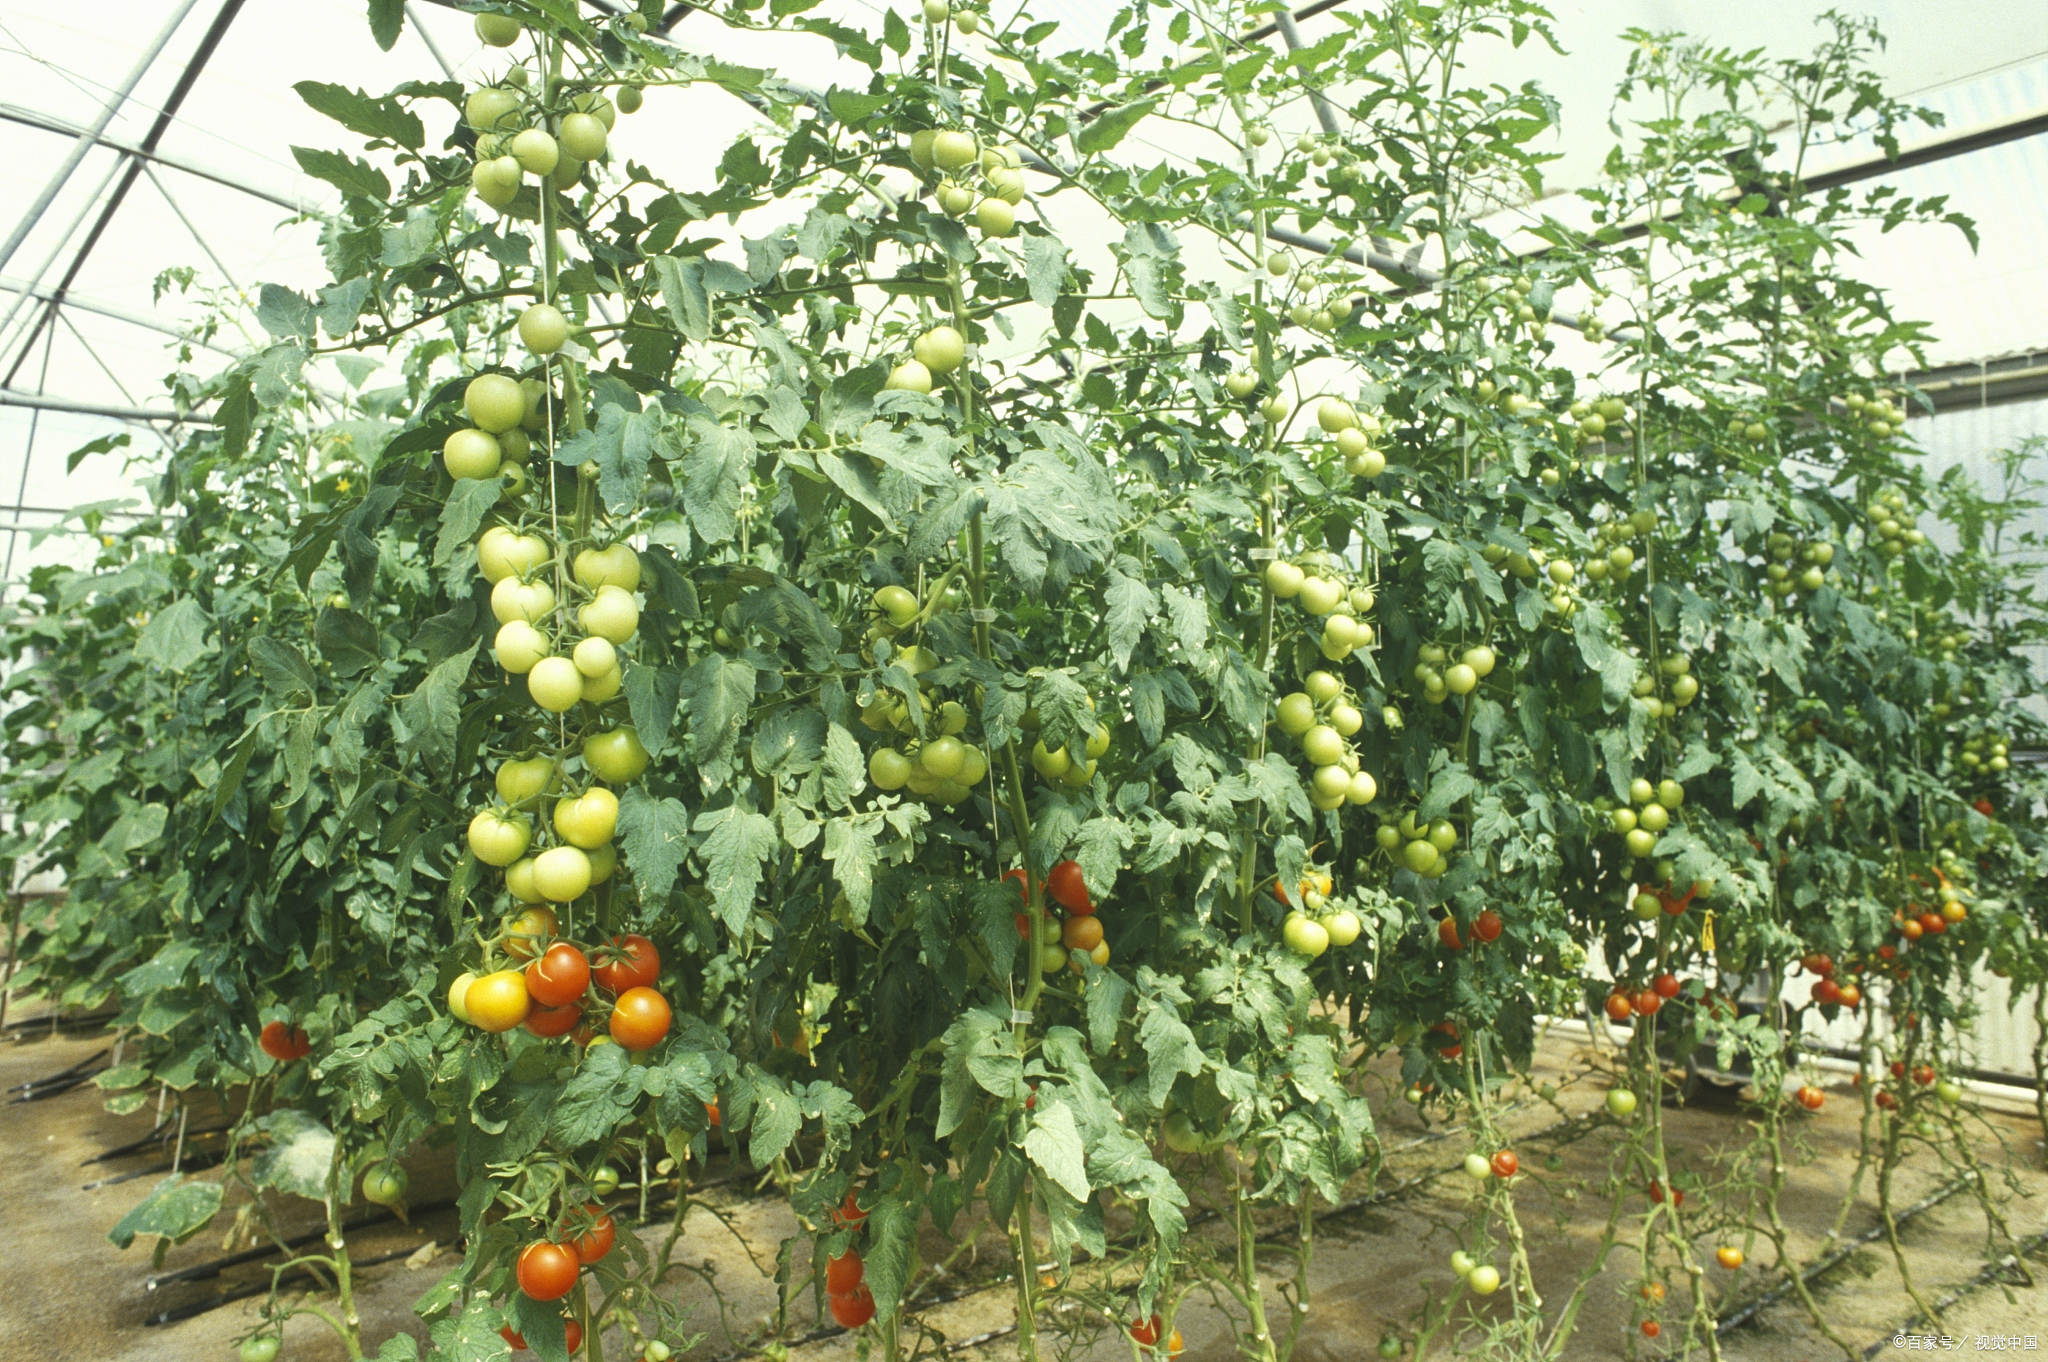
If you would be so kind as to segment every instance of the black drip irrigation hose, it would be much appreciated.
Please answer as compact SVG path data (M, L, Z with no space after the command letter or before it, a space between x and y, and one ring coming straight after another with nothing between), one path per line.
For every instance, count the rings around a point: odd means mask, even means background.
M153 1293L167 1286L218 1277L226 1269L262 1259L280 1251L279 1245L274 1243L260 1246L205 1263L152 1276L144 1280L143 1291ZM342 1226L344 1235L396 1219L394 1212L383 1210ZM329 1231L323 1226L282 1241L283 1251L289 1251L324 1238ZM452 1199L409 1208L410 1215L426 1215L455 1207L458 1203Z
M67 1017L60 1013L28 1018L19 1018L5 1022L4 1033L11 1034L40 1028L52 1032L64 1032L97 1028L118 1018L118 1010Z
M270 1294L274 1289L316 1276L311 1268L299 1268L278 1276L270 1283L253 1283L224 1291L209 1299L162 1311L144 1319L144 1327L156 1327L189 1319L250 1297ZM349 1260L352 1272L411 1256L425 1245L416 1245L367 1258Z
M224 1150L206 1153L189 1153L181 1160L164 1162L95 1180L81 1185L80 1191L90 1191L121 1184L155 1175L183 1171L201 1171L218 1166L224 1161Z
M2016 1251L1986 1265L1972 1278L1938 1300L1933 1307L1937 1314L1998 1279L1999 1274L2010 1268L2019 1266L2019 1258L2030 1256L2048 1242L2048 1232L2043 1232L2021 1242ZM1893 1340L1927 1322L1917 1311L1904 1325L1867 1347L1862 1354L1863 1359L1873 1359L1883 1351L1898 1346Z
M88 1081L112 1066L104 1063L95 1068L88 1067L110 1054L109 1048L103 1048L87 1058L57 1073L11 1087L7 1091L20 1094L10 1099L16 1104L46 1099L70 1090Z
M81 1168L144 1152L151 1144L166 1144L176 1139L177 1134L175 1124L167 1122L153 1128L147 1135L123 1145L114 1147L81 1161ZM224 1132L231 1127L218 1126L187 1132L185 1138L189 1141Z
M1715 1331L1717 1336L1729 1333L1755 1321L1765 1309L1781 1300L1793 1290L1793 1282L1789 1278L1734 1312L1717 1320ZM1885 1235L1885 1226L1881 1222L1864 1233L1845 1242L1799 1274L1799 1282L1810 1285L1851 1256L1857 1250ZM1970 1185L1970 1177L1958 1178L1908 1208L1893 1219L1894 1226L1903 1225L1946 1201Z

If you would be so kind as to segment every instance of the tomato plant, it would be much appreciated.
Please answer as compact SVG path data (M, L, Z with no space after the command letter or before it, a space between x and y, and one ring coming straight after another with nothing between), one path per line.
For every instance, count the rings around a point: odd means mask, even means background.
M136 1054L123 1079L248 1095L237 1149L317 1142L322 1160L263 1160L339 1225L351 1178L403 1199L396 1161L428 1138L454 1147L469 1251L420 1305L438 1336L679 1335L659 1253L593 1204L639 1166L684 1195L716 1145L774 1181L807 1231L832 1317L893 1358L921 1244L985 1217L1010 1243L1022 1355L1084 1248L1139 1346L1179 1351L1175 1303L1206 1288L1246 1357L1284 1362L1301 1338L1314 1215L1377 1161L1370 1067L1384 1057L1413 1103L1457 1110L1476 1166L1457 1280L1498 1302L1497 1347L1520 1358L1567 1356L1584 1289L1540 1300L1516 1210L1503 1089L1532 1062L1538 1018L1601 1010L1628 1033L1599 1127L1646 1275L1699 1271L1697 1221L1662 1134L1668 1054L1742 1050L1763 1094L1784 1091L1812 1008L1885 1032L1914 1083L1871 1099L1942 1111L1965 1097L1949 1080L1978 961L2040 981L2038 776L2011 758L2041 736L2023 653L2038 616L1996 556L2030 489L1929 480L1907 454L1904 395L1880 378L1921 333L1837 264L1852 227L1955 220L1940 203L1811 189L1779 171L1851 118L1911 124L1864 68L1873 31L1832 19L1817 54L1787 61L1635 33L1615 116L1627 132L1581 199L1595 230L1534 217L1535 254L1489 225L1538 178L1557 110L1540 90L1470 82L1474 48L1551 38L1529 0L1361 7L1288 62L1248 38L1267 12L1242 2L1116 9L1100 50L1058 54L1052 29L933 1L869 34L798 4L709 6L702 21L827 39L869 77L821 96L660 40L652 2L597 19L518 2L478 15L490 83L300 90L359 144L305 160L341 194L317 297L265 286L258 351L178 391L219 414L163 465L161 507L81 573L39 568L17 620L7 733L14 870L62 869L73 896L31 935L21 983L78 1003L116 997ZM613 146L618 120L689 85L733 90L764 111L703 182L669 183ZM1303 1226L1293 1277L1260 1268L1254 1225L1272 1210ZM1139 151L1148 119L1217 139L1198 165ZM1368 264L1393 230L1434 260L1435 287ZM1185 1234L1218 1166L1230 1253ZM1785 1252L1776 1174L1748 1175L1756 1229ZM165 1191L163 1237L195 1233L221 1202ZM1765 1103L1748 1169L1784 1166L1782 1104ZM1101 242L1063 241L1066 203L1114 225ZM1274 138L1312 90L1333 124ZM1731 1008L1731 979L1766 982L1760 1011ZM317 374L353 376L336 420ZM1305 221L1337 249L1292 245Z

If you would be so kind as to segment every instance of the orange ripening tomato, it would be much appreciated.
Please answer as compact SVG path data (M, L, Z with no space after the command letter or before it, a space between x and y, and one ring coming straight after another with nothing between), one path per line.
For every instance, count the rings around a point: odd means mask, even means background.
M664 998L652 988L641 986L629 989L620 995L611 1013L610 1032L616 1042L629 1051L645 1050L659 1043L668 1033L672 1018L671 1010Z
M1512 1150L1503 1150L1495 1153L1490 1160L1490 1169L1495 1177L1504 1179L1513 1178L1518 1171L1518 1157Z
M843 1295L851 1293L864 1282L864 1264L861 1256L856 1250L849 1248L844 1253L828 1258L826 1272L827 1291L831 1295Z
M1645 989L1638 992L1632 1000L1633 1009L1637 1014L1645 1017L1654 1015L1661 1009L1663 999L1654 989Z
M1055 901L1072 913L1086 915L1094 913L1095 909L1089 898L1087 887L1078 863L1070 859L1057 864L1047 873L1046 890Z
M1732 1271L1739 1269L1745 1261L1745 1255L1740 1247L1730 1246L1721 1246L1716 1251L1717 1260L1723 1268Z
M850 1329L860 1328L874 1318L877 1306L870 1289L863 1281L853 1292L842 1295L829 1295L828 1301L833 1318L840 1326Z
M559 922L553 910L543 906L532 906L506 921L504 946L507 954L517 959L530 959L540 954L542 940L555 936L559 930Z
M1659 1323L1654 1320L1644 1320L1641 1325L1641 1331L1645 1337L1654 1339L1660 1334L1661 1330Z
M541 957L528 964L525 973L528 992L535 1002L547 1007L562 1007L579 1000L587 990L591 974L587 958L581 950L566 942L558 941L548 947Z
M652 986L660 975L660 955L653 943L644 936L633 934L612 938L610 952L604 956L593 972L599 985L613 994L622 994L633 988Z
M1076 916L1066 920L1063 925L1062 936L1064 943L1070 950L1091 951L1103 940L1104 932L1100 920L1093 916Z
M1472 934L1480 942L1489 943L1495 940L1501 935L1504 924L1499 915L1492 909L1481 910L1472 923Z
M1632 1013L1632 1005L1628 994L1617 992L1609 995L1604 1006L1605 1013L1610 1019L1617 1022L1627 1020Z
M279 1020L264 1024L259 1037L259 1046L270 1057L280 1062L291 1062L309 1055L311 1048L309 1039L303 1029Z
M1443 947L1450 950L1460 950L1463 946L1455 919L1447 916L1439 921L1438 932L1439 940Z
M531 1006L523 974L516 970L501 970L480 977L471 983L463 999L472 1023L484 1031L496 1033L511 1030L525 1020Z
M857 1201L858 1191L854 1189L848 1191L842 1204L834 1213L834 1220L843 1227L857 1229L865 1223L868 1213L860 1208Z
M1127 1331L1134 1342L1142 1346L1150 1346L1159 1340L1160 1318L1155 1314L1149 1320L1131 1323L1127 1327Z
M580 1263L584 1266L590 1266L602 1260L611 1250L615 1242L616 1230L614 1221L601 1205L590 1203L583 1208L588 1222L570 1243Z
M565 1245L544 1241L537 1241L523 1249L517 1261L516 1276L521 1290L533 1299L543 1301L559 1299L573 1289L580 1273L580 1266L575 1252Z
M714 1129L720 1128L722 1124L722 1116L718 1102L714 1101L704 1105L709 1126Z

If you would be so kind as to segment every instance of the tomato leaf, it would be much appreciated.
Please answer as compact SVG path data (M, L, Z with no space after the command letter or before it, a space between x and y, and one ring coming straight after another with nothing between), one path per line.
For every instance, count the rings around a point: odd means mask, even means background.
M185 1179L175 1172L158 1184L145 1199L127 1212L109 1232L108 1239L120 1248L128 1248L138 1234L156 1235L172 1243L183 1242L208 1224L221 1207L223 1190L219 1183Z
M390 96L374 97L360 90L351 90L338 85L313 81L300 81L292 87L307 105L364 137L391 142L414 151L420 150L425 140L425 130L419 118Z
M137 659L181 674L217 646L207 642L206 633L212 622L206 611L192 597L182 597L150 618L137 638L133 650Z
M713 897L716 912L738 941L744 942L750 934L755 897L762 878L764 862L774 853L780 841L773 821L759 813L733 804L697 815L693 831L703 835L700 852L705 864L704 885Z
M453 761L460 714L460 694L481 644L481 640L433 667L412 694L399 701L398 714L406 733L405 746L422 761L432 767Z
M1111 109L1085 124L1074 135L1075 148L1083 155L1094 155L1114 149L1139 121L1157 107L1159 99L1149 98Z
M334 1133L305 1112L286 1108L255 1121L254 1128L269 1137L269 1144L254 1156L250 1170L251 1179L258 1187L267 1187L316 1201L325 1201L333 1169L336 1140Z

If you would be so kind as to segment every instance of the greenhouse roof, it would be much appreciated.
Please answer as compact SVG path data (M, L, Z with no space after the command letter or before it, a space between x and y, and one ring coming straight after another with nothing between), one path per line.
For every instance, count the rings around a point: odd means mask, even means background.
M263 282L312 291L326 282L316 217L336 191L300 171L290 148L334 146L336 129L292 91L307 79L380 90L408 80L488 75L495 62L454 6L408 0L405 29L388 54L372 42L360 0L112 0L84 9L13 5L0 12L1 119L9 126L0 290L0 473L10 544L4 576L33 561L75 557L62 534L32 547L28 534L82 507L135 499L127 459L151 451L174 428L163 381L183 332L217 304L228 320L194 362L219 361L263 338L251 304ZM1938 110L1945 125L1908 134L1906 166L1878 165L1868 144L1838 149L1848 173L1916 197L1944 194L1977 224L1977 250L1952 228L1917 226L1857 236L1866 276L1892 290L1899 314L1931 323L1931 390L1972 405L2040 390L2033 353L2048 347L2040 300L2048 294L2048 63L2040 0L1985 0L1960 24L1952 6L1891 2L1873 8L1891 43L1876 61L1889 92ZM1708 11L1666 0L1588 0L1554 5L1562 56L1534 42L1474 54L1475 80L1542 84L1561 104L1548 197L1513 212L1568 214L1570 190L1595 178L1609 144L1612 91L1629 54L1624 30L1690 30L1709 42L1790 55L1811 47L1825 5L1736 0ZM708 182L726 135L761 115L721 89L654 92L644 113L619 125L616 145L679 183ZM670 10L672 40L730 61L769 67L808 90L864 82L866 70L815 37L738 33L678 5ZM1112 7L1089 0L1035 0L1031 13L1061 23L1048 48L1101 47ZM1343 4L1323 0L1301 8L1296 29L1307 42L1343 22ZM1132 138L1167 158L1192 154L1173 125L1150 124ZM854 25L874 24L884 8L871 0L831 0L821 8ZM67 459L89 440L129 433L130 448ZM1293 109L1299 130L1314 127L1312 109Z

